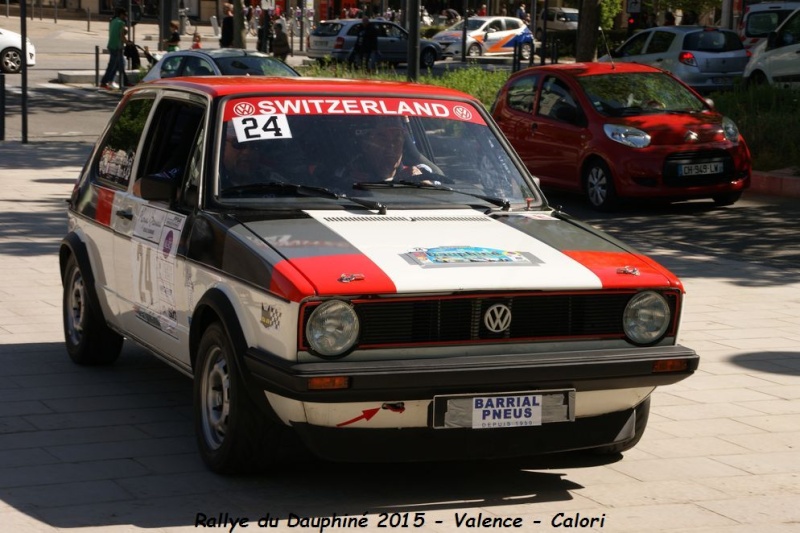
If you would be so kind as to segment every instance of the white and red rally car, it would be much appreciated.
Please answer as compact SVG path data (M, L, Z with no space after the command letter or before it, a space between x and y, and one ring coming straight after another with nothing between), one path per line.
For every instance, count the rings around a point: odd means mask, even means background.
M77 364L109 364L118 357L124 337L138 343L194 379L194 407L200 455L213 471L234 472L277 463L296 450L295 437L320 458L382 461L504 457L581 449L617 452L630 448L643 436L653 388L685 379L698 367L695 351L676 344L683 296L682 284L671 272L618 241L549 207L529 173L478 100L457 91L417 84L339 80L207 77L164 80L128 90L80 175L69 203L69 228L60 248L66 348Z

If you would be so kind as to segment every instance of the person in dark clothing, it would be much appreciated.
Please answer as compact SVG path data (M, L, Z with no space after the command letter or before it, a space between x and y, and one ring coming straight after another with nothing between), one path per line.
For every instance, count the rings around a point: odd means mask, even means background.
M378 56L378 41L379 35L377 26L371 23L368 17L364 15L359 29L356 35L356 39L353 50L351 54L351 63L357 68L363 68L364 62L369 71L374 71L377 64Z
M220 47L224 48L231 47L233 43L234 31L233 4L227 3L224 6L224 14L221 25Z

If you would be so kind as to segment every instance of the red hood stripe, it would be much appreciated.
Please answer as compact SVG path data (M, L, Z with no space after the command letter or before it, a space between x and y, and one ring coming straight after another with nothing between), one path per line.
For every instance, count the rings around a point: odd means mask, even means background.
M333 256L321 256L294 258L289 261L284 261L276 265L272 278L271 289L295 302L305 297L314 295L325 296L335 295L386 294L394 294L398 291L392 280L369 258L361 254L346 254ZM339 281L343 274L357 278L349 282Z
M629 289L642 287L667 286L677 288L683 292L683 286L676 276L668 270L655 263L645 256L623 252L593 251L563 251L564 254L575 260L591 271L600 279L604 289ZM632 267L638 269L639 275L623 274L617 271L624 267Z

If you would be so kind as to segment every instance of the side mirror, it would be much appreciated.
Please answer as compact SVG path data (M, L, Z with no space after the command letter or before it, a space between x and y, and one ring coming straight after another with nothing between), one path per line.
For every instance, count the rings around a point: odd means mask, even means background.
M139 189L141 197L146 200L153 201L159 201L168 202L173 199L176 191L178 180L174 179L169 179L160 174L143 176L139 181Z
M780 45L777 32L773 31L768 34L767 39L766 50L770 50L779 47Z

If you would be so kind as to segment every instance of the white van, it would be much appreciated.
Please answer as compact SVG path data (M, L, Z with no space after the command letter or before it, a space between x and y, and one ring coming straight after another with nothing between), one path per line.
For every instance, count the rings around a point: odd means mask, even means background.
M747 6L739 24L738 32L745 49L750 49L764 40L770 32L775 30L792 12L800 7L800 2L784 2L764 2Z
M800 9L796 9L772 32L768 35L767 40L753 49L753 54L745 69L743 76L746 83L766 83L783 87L800 87Z

